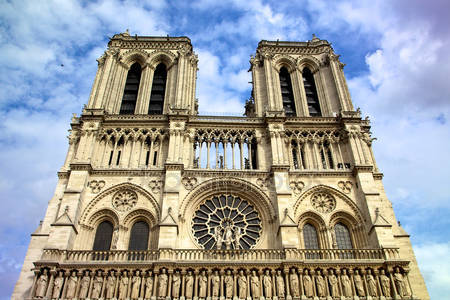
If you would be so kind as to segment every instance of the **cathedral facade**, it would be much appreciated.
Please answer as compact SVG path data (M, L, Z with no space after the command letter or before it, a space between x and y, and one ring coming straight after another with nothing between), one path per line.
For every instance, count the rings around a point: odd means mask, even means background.
M67 157L58 174L58 182L44 219L33 234L21 273L13 294L12 299L97 299L216 300L379 299L430 299L418 267L408 235L396 220L382 183L382 174L377 167L371 145L370 121L354 109L343 72L343 65L328 42L317 38L304 42L261 41L250 61L253 89L243 117L200 116L195 96L198 59L188 38L131 36L124 32L110 39L107 50L98 60L98 68L89 100L81 115L72 117Z

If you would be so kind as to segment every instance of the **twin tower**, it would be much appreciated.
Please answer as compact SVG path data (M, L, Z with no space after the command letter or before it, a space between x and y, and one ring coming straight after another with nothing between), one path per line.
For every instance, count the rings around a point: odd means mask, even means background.
M98 60L98 69L89 100L81 115L72 117L67 158L58 173L58 183L43 220L33 234L21 273L13 294L12 299L113 299L192 300L393 299L430 299L418 267L408 235L396 221L391 203L384 192L381 174L376 165L371 145L370 123L352 105L341 62L329 43L316 37L306 42L261 41L250 61L252 76L252 95L245 105L245 117L199 116L195 92L198 59L188 38L131 36L122 32L111 39L105 52Z

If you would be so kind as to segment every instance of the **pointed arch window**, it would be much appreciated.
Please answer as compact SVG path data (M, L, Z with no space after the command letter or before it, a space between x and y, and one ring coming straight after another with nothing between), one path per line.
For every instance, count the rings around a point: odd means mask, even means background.
M120 110L120 114L134 114L135 110L138 93L141 75L141 67L139 63L134 63L129 69L127 77L122 101Z
M287 116L295 116L296 114L295 105L290 74L286 67L282 67L280 70L279 75L283 107Z
M304 239L305 249L319 249L318 237L316 227L308 223L306 223L303 228L303 235Z
M353 247L352 245L350 233L347 227L347 226L342 223L337 223L335 226L335 230L336 242L338 249L352 249Z
M113 224L109 221L102 221L97 228L95 237L94 241L93 250L96 251L103 251L110 250L113 232Z
M166 66L161 62L156 68L154 73L151 93L148 114L162 114L163 112L165 94L167 77L167 71Z
M149 232L149 226L147 222L143 221L138 221L132 226L130 237L128 250L147 250L148 248Z
M316 87L313 75L309 68L304 67L302 75L303 77L303 83L306 96L307 103L310 116L321 116L321 110Z

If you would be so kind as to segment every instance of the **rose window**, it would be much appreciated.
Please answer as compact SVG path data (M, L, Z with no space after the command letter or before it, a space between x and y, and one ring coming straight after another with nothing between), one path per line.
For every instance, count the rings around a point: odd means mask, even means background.
M120 211L127 211L129 210L136 205L137 201L137 195L134 191L128 190L124 190L118 192L113 196L112 203L114 207Z
M315 194L311 196L311 203L314 208L318 211L324 213L328 213L335 209L336 205L336 201L335 200L330 194L324 193L315 193Z
M199 206L195 213L192 223L193 233L196 241L205 249L249 249L254 247L260 238L262 229L261 220L257 211L252 204L245 200L231 195L219 195L207 200Z

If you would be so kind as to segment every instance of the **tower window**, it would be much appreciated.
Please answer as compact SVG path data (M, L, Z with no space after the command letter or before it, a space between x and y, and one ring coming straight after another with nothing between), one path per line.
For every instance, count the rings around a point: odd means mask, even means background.
M306 97L309 112L310 116L321 116L321 111L319 102L315 83L313 75L309 69L308 68L304 68L302 73L303 77L303 81Z
M149 225L144 221L137 221L133 226L131 230L129 245L128 249L131 250L147 250L148 246L149 234Z
M167 75L167 70L164 64L160 63L156 68L154 74L149 107L148 114L162 114L163 112L164 100L166 87Z
M304 239L305 249L319 249L319 245L318 241L317 232L316 228L312 225L308 223L304 225L303 230L303 235Z
M348 229L345 225L341 223L337 223L335 226L335 231L336 241L338 249L353 249L349 230Z
M134 63L128 72L121 106L120 110L120 114L134 114L138 93L140 81L141 73L141 67L138 63Z
M281 67L279 75L281 88L281 93L283 105L283 107L287 116L295 116L296 114L295 105L292 87L290 75L288 71L285 67Z
M94 251L101 251L110 250L112 238L113 230L113 226L111 222L107 221L102 221L97 228L93 248Z

